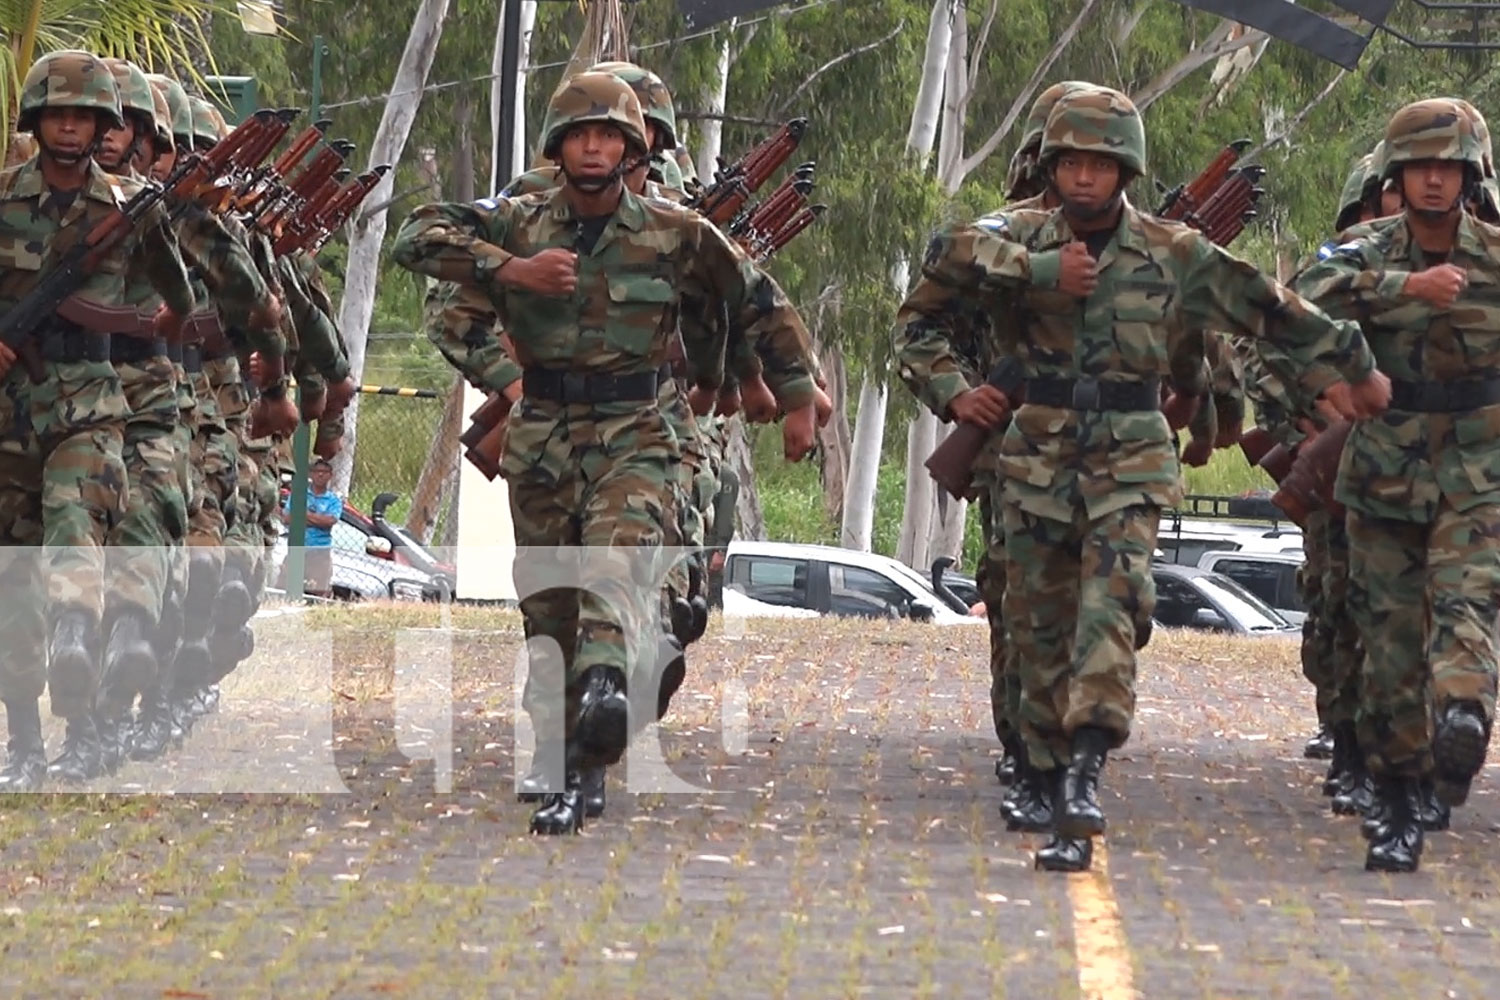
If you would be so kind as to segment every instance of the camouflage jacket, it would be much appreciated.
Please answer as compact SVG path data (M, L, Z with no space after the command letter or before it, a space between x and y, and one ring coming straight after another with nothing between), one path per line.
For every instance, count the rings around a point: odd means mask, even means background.
M0 173L0 307L9 308L39 283L59 258L92 227L139 189L139 183L110 175L91 161L83 189L59 217L35 157ZM126 277L133 259L139 263L141 277L179 315L186 316L193 308L193 299L179 251L160 205L106 256L85 280L78 293L83 298L109 307L126 304Z
M272 294L252 257L247 239L219 217L193 201L182 205L175 226L184 256L202 283L202 301L216 309L224 327L239 330L248 338L251 347L272 358L285 354L286 344L279 328L250 324L245 319L258 309L263 309Z
M341 381L349 375L348 360L337 331L326 292L317 279L317 264L310 254L301 251L275 259L275 264L283 293L289 323L296 339L298 355L296 369L300 379L316 376L331 382Z
M550 248L573 248L579 224L563 189L513 198L485 199L473 205L433 204L418 208L404 223L392 251L395 261L413 271L484 289L511 338L520 365L606 373L653 371L667 360L680 297L688 291L728 302L732 323L745 331L765 366L768 383L796 408L812 401L812 377L797 360L807 354L809 338L800 318L773 281L755 269L747 257L701 217L668 202L625 194L590 252L578 255L578 287L568 298L544 296L500 284L495 273L515 255L530 256Z
M926 281L907 299L897 318L897 336L932 354L923 344L943 338L954 310L964 308L965 293L1017 290L1023 336L1016 338L1016 351L1027 377L1092 378L1127 382L1166 378L1188 329L1211 329L1270 339L1296 361L1305 390L1314 397L1342 378L1357 382L1369 373L1374 364L1355 323L1339 324L1189 227L1149 217L1126 204L1117 228L1098 257L1098 289L1082 302L1057 290L1062 247L1075 240L1061 212L1013 210L984 225L950 226L930 243L922 271ZM1027 403L1016 412L1002 444L998 465L1008 495L1036 515L1069 521L1080 504L1092 519L1134 504L1175 505L1182 499L1180 468L1167 422L1160 410L1082 411ZM946 401L966 388L961 372L936 374Z
M1450 395L1466 380L1500 379L1500 229L1464 214L1449 261L1467 272L1468 283L1451 307L1443 311L1404 293L1406 278L1430 265L1402 216L1372 223L1368 232L1345 243L1293 279L1296 288L1333 315L1359 320L1381 370L1392 379L1399 396L1382 417L1357 423L1342 454L1336 498L1351 509L1375 516L1424 523L1432 521L1441 497L1461 511L1485 503L1500 503L1500 456L1494 445L1500 434L1500 403L1459 412L1433 413L1398 409L1401 382L1448 383Z

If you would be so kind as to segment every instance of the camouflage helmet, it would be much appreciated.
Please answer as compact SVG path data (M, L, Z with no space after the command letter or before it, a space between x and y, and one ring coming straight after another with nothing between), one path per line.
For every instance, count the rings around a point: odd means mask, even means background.
M1065 94L1095 86L1081 81L1063 81L1046 89L1035 100L1024 124L1021 144L1013 154L1008 166L1005 187L1007 199L1012 200L1031 194L1030 187L1036 183L1037 154L1040 146L1047 117L1059 99Z
M1400 109L1390 119L1385 134L1385 153L1381 176L1382 181L1392 176L1405 163L1424 160L1455 160L1470 164L1480 178L1484 175L1484 151L1475 129L1473 118L1453 99L1439 98L1415 102Z
M675 158L665 153L659 153L651 158L651 165L661 177L661 183L666 187L678 191L683 191L685 180Z
M1455 98L1454 102L1469 116L1474 128L1476 137L1481 145L1483 158L1482 171L1482 176L1488 178L1494 178L1496 174L1493 159L1492 138L1485 119L1478 109L1465 100Z
M631 87L609 73L585 72L573 77L551 98L544 132L543 155L549 159L559 157L562 140L570 128L580 124L598 122L613 124L624 133L628 146L634 146L637 155L645 156L650 152L645 136L644 119L640 103Z
M632 63L620 61L609 61L599 63L590 68L589 72L603 72L611 74L631 87L640 102L645 119L657 125L657 137L656 150L673 150L677 144L677 127L675 109L670 92L658 75L651 71Z
M1374 158L1374 153L1366 153L1356 161L1346 179L1340 193L1334 228L1336 232L1341 232L1357 222L1360 210L1364 205L1367 195L1367 183L1370 177L1370 166Z
M689 151L686 146L679 143L672 154L685 183L694 183L698 181L696 166Z
M123 112L135 111L147 120L154 134L156 130L156 108L153 90L143 71L136 65L120 58L108 58L104 60L114 77Z
M172 117L165 86L152 80L150 84L156 107L155 114L156 136L159 152L169 152L175 148L172 127Z
M188 100L190 109L192 125L192 136L195 145L213 146L220 139L216 112L212 105L205 99L195 96L189 96Z
M1038 161L1046 165L1065 150L1091 151L1112 156L1132 175L1145 173L1146 145L1143 124L1138 110L1125 94L1109 88L1093 87L1066 93L1061 96L1047 117Z
M101 113L112 128L123 128L124 122L120 96L113 73L101 58L83 50L59 50L43 56L27 71L21 90L17 131L34 131L43 108L70 107L89 108Z
M149 73L148 78L163 89L171 116L171 128L176 146L180 149L191 150L193 131L192 112L187 93L178 82L166 76Z

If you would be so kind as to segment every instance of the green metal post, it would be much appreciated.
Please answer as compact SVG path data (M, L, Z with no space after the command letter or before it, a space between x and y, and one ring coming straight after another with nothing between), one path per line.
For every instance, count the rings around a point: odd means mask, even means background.
M290 499L290 518L286 567L286 594L289 601L298 602L304 599L305 562L303 547L305 543L309 471L310 433L307 422L299 421L292 443L294 470ZM313 38L310 122L320 119L322 58L326 52L322 35ZM299 382L295 388L295 400L300 413L303 389Z

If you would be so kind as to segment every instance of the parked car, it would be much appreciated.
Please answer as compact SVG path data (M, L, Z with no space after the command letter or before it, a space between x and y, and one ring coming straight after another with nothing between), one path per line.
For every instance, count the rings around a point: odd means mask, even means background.
M1296 575L1306 559L1301 551L1276 553L1219 550L1205 553L1199 561L1199 568L1220 573L1236 581L1292 623L1300 626L1307 617Z
M1248 552L1282 554L1300 554L1303 548L1301 530L1284 518L1267 497L1257 496L1238 497L1190 495L1186 497L1179 509L1162 511L1158 532L1158 556L1162 561L1188 566L1198 566L1207 552Z
M1168 628L1187 628L1259 637L1300 638L1302 628L1288 620L1248 590L1227 576L1200 568L1158 563L1152 567L1156 590L1156 605L1153 618L1156 625Z
M447 580L393 559L395 546L386 538L369 533L371 520L348 506L330 531L332 546L332 594L338 600L388 600L441 602L451 600L452 590ZM284 532L278 537L271 554L270 578L279 590L286 590L282 573L288 549L287 536Z
M970 608L983 600L976 578L951 569L955 562L951 557L943 556L933 562L931 581L934 591L958 613L968 614Z
M385 492L374 497L368 519L361 514L350 522L363 529L368 526L367 534L385 538L392 543L391 558L403 565L411 566L445 582L451 595L457 596L456 567L450 562L445 561L416 539L399 524L386 520L385 514L391 504L400 498L398 494Z
M785 608L808 609L821 614L883 618L905 618L942 624L986 624L986 619L957 612L937 594L929 582L899 561L874 554L827 546L775 542L733 541L728 548L724 586L756 602Z

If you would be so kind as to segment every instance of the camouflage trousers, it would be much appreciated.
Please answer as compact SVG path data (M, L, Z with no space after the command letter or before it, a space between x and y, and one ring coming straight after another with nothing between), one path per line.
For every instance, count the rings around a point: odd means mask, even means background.
M1350 603L1364 641L1365 656L1357 721L1360 745L1374 774L1425 776L1434 770L1431 743L1433 710L1442 713L1453 701L1473 702L1481 706L1488 726L1495 710L1497 593L1500 589L1500 505L1484 504L1460 513L1443 497L1431 523L1404 522L1348 511L1347 526L1351 558Z
M1034 515L1008 499L1002 507L1008 560L1005 617L1016 652L1021 691L1019 722L1031 763L1043 771L1068 764L1073 732L1082 725L1108 729L1117 748L1129 739L1135 704L1136 640L1141 621L1149 619L1157 600L1150 567L1159 523L1159 508L1136 504L1092 520L1079 507L1071 524Z
M661 593L661 575L650 551L660 550L666 537L677 450L676 438L657 407L647 404L631 415L592 415L584 407L534 403L524 399L513 409L502 472L507 480L517 548L588 547L591 551L583 588L548 587L545 554L517 558L514 572L527 639L552 638L557 647L534 652L522 701L538 733L556 730L558 709L562 709L565 734L571 737L584 673L595 664L619 668L633 687L646 680L631 673L642 658L629 641L655 643L655 636L628 636L618 609L631 601L653 603L647 592Z
M1321 591L1324 613L1328 631L1327 650L1332 666L1330 681L1332 692L1325 719L1330 726L1355 722L1359 702L1359 688L1364 652L1359 630L1350 603L1351 554L1345 516L1330 518L1327 528L1327 559Z
M81 611L100 625L105 603L105 548L110 532L124 515L128 489L122 451L127 404L117 374L107 362L49 363L44 364L44 381L34 385L19 365L1 383L5 405L0 407L0 539L11 552L0 574L6 600L0 602L0 634L6 637L0 656L0 699L36 700L48 688L53 714L68 718L91 710L101 664L96 656L88 676L49 676L45 650L50 623L66 611Z
M1021 699L1020 678L1014 660L1012 644L1007 640L1007 628L1004 616L1004 602L1007 580L1005 531L1000 515L1002 509L998 483L980 492L981 531L984 549L976 570L975 579L985 604L989 628L989 665L991 681L990 698L994 728L1000 743L1007 746L1020 736L1017 720Z
M667 519L665 545L700 550L706 538L702 512L704 502L699 489L701 471L708 463L700 442L695 418L688 407L685 394L680 391L672 391L671 396L662 400L662 411L679 445L679 459L675 464L672 494L672 510ZM691 589L688 560L682 559L674 563L667 576L667 591L671 597L687 597Z
M195 547L222 548L228 521L232 520L237 489L237 449L235 440L227 425L214 391L205 375L200 372L192 374L197 400L197 417L190 452L190 466L194 479L195 509L190 519L188 542Z
M124 429L123 458L128 478L128 500L124 516L109 534L109 595L106 603L112 609L127 607L143 614L153 623L160 615L174 566L175 548L185 540L187 522L187 502L181 490L176 441L179 411L175 377L170 362L161 357L136 364L116 364L131 412Z
M1328 570L1329 554L1328 550L1330 514L1324 507L1309 514L1303 533L1304 562L1297 572L1298 589L1306 614L1303 624L1300 657L1303 675L1314 686L1317 714L1320 726L1332 726L1331 718L1337 693L1333 655L1333 626L1324 597L1324 585Z

